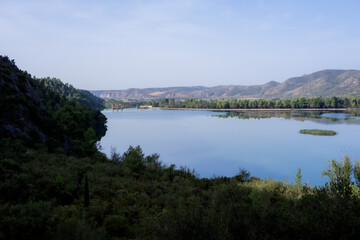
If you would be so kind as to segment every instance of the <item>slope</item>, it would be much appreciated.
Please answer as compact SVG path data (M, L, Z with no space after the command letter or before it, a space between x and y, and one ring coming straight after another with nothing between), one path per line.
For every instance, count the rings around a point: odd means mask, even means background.
M244 85L233 85L209 87L182 87L154 88L118 90L104 90L90 91L100 98L108 99L131 100L148 100L168 98L181 99L191 98L202 99L230 99L253 98L264 98L268 99L306 97L316 97L320 96L325 97L337 96L342 97L360 97L360 71L356 70L322 70L314 73L292 78L280 83L272 81L262 85L242 86Z

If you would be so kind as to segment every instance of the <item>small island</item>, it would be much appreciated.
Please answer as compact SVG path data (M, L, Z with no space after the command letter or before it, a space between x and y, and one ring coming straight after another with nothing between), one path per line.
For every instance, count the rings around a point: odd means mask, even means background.
M337 132L335 131L329 130L313 129L303 129L299 131L301 135L302 134L307 134L321 136L333 136L337 135Z

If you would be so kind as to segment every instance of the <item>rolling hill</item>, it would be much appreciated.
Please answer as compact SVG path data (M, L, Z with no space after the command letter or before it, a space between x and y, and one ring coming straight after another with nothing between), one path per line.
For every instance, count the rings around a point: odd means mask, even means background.
M269 99L280 98L310 97L319 96L325 97L336 96L342 97L349 96L360 96L360 70L322 70L314 73L288 79L281 83L274 81L261 85L254 85L250 86L240 85L232 85L209 87L195 86L197 87L179 87L157 88L145 88L143 89L133 88L125 90L100 90L90 91L95 95L104 99L139 100L146 100L168 98L180 99L191 98L214 99L220 99L263 98Z

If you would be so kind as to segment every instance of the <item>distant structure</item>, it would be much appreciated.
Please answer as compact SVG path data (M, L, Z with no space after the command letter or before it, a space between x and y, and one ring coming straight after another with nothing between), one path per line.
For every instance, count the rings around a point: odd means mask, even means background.
M119 108L122 112L123 108L122 104L115 103L117 104L112 104L112 109L113 113L116 109L117 113L119 110Z
M148 109L152 109L152 106L150 105L142 105L138 106L138 109L143 110Z

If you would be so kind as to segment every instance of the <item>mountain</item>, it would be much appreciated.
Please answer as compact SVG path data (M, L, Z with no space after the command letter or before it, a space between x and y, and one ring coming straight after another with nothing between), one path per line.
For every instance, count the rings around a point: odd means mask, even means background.
M153 88L137 89L133 88L125 90L96 90L90 92L103 99L133 100L146 100L168 98L180 99L193 98L211 99L226 98L238 98L251 97L256 96L265 92L275 86L279 84L279 83L273 81L263 85L246 86L236 85L209 87L195 86L197 87L179 87L157 88Z
M337 96L341 97L350 96L360 97L360 71L356 70L325 70L297 77L291 78L281 83L274 81L261 85L243 86L245 85L233 85L209 87L195 86L197 87L180 87L154 88L118 90L102 90L90 91L95 95L101 98L106 99L137 100L146 100L168 98L180 99L191 98L214 99L266 98L267 99L281 98L312 97L319 96L326 97Z
M270 89L265 92L265 96L269 97L292 98L302 96L306 97L323 96L323 97L338 96L344 97L347 96L360 96L360 71L354 70L324 70L299 77L291 78L280 84L274 88Z

